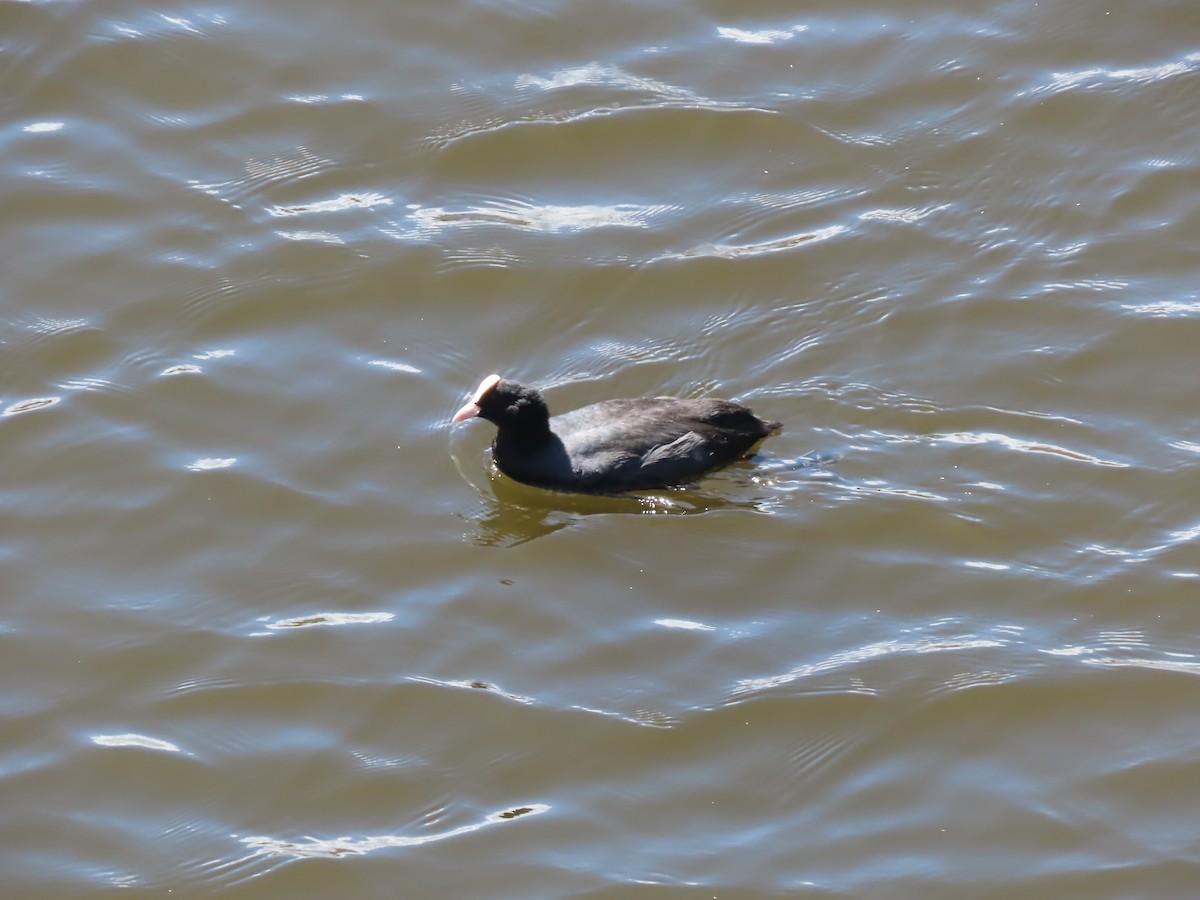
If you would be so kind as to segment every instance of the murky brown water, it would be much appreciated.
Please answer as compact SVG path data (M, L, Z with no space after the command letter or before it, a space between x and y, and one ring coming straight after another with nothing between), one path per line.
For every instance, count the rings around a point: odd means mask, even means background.
M1187 2L817 5L541 2L156 5L1 1L0 445L3 449L0 641L0 890L4 897L1193 897L1200 886L1200 427L1195 398L1200 366L1200 6ZM787 426L758 459L683 491L623 500L555 496L508 483L488 470L488 425L448 426L455 407L492 370L542 386L556 409L614 396L712 393L741 399Z

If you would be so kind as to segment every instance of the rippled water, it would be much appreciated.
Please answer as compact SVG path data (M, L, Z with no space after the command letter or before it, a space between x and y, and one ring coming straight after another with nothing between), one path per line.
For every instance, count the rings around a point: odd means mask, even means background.
M0 416L2 525L0 883L4 896L460 897L1194 897L1199 880L1200 515L1194 495L1200 440L1195 407L1200 309L1200 9L1194 2L821 5L543 2L161 5L0 1L4 116L0 121ZM448 426L462 399L492 370L544 387L555 409L637 394L734 396L787 427L758 457L688 489L613 500L549 494L507 482L488 463L489 425Z

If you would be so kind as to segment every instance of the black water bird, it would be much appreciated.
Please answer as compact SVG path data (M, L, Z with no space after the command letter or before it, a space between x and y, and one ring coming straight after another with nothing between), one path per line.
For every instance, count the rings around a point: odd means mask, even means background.
M712 398L688 399L649 397L603 401L552 417L539 391L492 374L484 379L470 401L452 417L454 424L477 416L492 422L499 428L492 445L493 459L501 471L518 482L555 490L591 493L612 493L672 486L692 481L708 472L749 456L761 440L781 430L782 423L763 420L741 404Z

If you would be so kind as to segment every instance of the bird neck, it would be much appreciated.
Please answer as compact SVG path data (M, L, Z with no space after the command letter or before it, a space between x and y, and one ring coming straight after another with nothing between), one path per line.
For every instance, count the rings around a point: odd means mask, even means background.
M521 410L519 415L511 417L498 426L497 440L509 446L536 447L545 443L552 438L548 411L544 406L539 409L533 406Z

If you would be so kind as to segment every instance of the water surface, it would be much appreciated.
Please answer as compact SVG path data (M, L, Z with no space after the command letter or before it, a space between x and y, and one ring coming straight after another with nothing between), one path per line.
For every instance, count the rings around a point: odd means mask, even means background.
M7 1L0 4L5 59L0 144L0 419L2 528L0 885L10 897L1190 897L1200 881L1198 453L1200 7L1162 0L1126 9L1092 2L832 5L542 2L154 5ZM567 497L516 486L490 469L486 423L449 428L451 413L489 371L542 386L555 409L637 394L732 397L787 425L758 458L687 489L621 499Z

